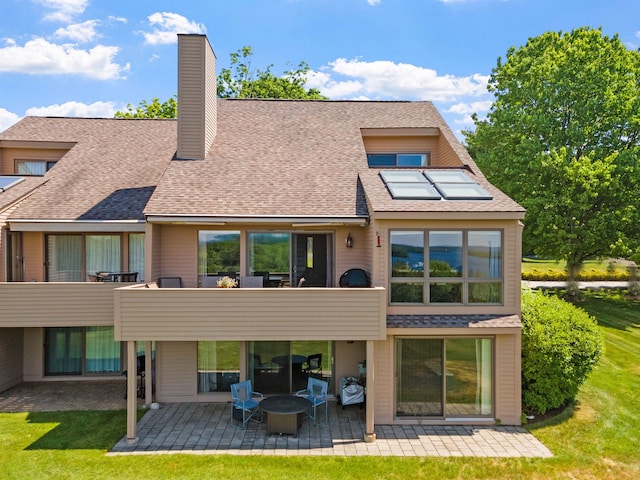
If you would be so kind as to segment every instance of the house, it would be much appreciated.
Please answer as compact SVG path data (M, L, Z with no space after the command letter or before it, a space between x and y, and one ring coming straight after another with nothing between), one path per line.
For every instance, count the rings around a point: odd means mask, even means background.
M339 397L341 378L356 376L366 385L366 440L374 441L376 424L520 424L520 269L523 208L489 183L430 102L216 99L215 55L204 35L179 35L178 78L179 116L178 120L49 118L27 117L0 135L0 281L0 391L22 381L91 380L114 377L137 368L138 356L145 370L146 402L194 402L229 401L229 384L248 377L263 394L292 393L305 385L308 374L328 380L331 394ZM128 439L135 440L136 376L128 375ZM115 283L100 280L99 271L114 280L122 272L137 272L135 281ZM240 288L214 288L222 275L237 278ZM346 285L340 281L348 271L369 281ZM308 360L320 358L312 372Z

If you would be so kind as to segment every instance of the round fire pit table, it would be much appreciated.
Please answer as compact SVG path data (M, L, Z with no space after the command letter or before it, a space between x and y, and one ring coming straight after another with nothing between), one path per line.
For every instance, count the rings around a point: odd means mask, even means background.
M260 406L263 411L267 413L267 432L270 434L288 434L296 436L298 428L301 426L302 418L311 406L311 403L305 398L287 395L280 395L267 398L261 401Z

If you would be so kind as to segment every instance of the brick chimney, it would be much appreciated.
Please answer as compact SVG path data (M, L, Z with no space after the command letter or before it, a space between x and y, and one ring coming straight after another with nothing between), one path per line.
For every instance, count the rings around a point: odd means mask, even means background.
M217 98L216 75L216 57L206 36L194 34L178 34L178 122L177 145L177 159L200 160L205 157L213 142L217 131Z

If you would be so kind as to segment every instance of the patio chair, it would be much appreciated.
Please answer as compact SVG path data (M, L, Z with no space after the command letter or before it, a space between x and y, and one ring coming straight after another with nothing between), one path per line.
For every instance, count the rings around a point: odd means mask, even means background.
M137 282L137 278L138 274L137 272L129 272L127 273L122 273L120 276L120 281L123 282Z
M250 420L258 422L262 421L252 418L261 411L259 408L260 402L264 397L262 393L253 391L250 379L242 382L236 383L231 385L231 393L232 397L231 408L231 419L241 421L242 428L246 429L246 423ZM240 419L240 412L242 416Z
M315 425L317 421L317 407L324 404L325 412L325 422L328 422L328 407L327 402L328 382L311 377L308 377L308 384L306 389L299 391L294 395L305 398L311 403L310 412L307 414L309 418L313 419Z
M317 354L309 355L307 358L305 366L303 368L303 373L311 377L322 379L322 352Z

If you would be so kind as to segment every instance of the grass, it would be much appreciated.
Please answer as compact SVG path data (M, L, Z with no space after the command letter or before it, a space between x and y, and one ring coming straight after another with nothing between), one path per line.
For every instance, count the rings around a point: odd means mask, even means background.
M623 260L609 259L599 259L597 260L588 260L584 262L578 275L580 280L585 281L599 281L608 280L619 281L628 279L628 262ZM526 280L553 280L562 281L566 280L566 262L562 261L543 259L523 258L521 265L522 278Z
M616 293L586 292L582 306L599 320L606 343L605 355L581 390L575 406L544 422L527 426L555 455L549 459L442 458L336 457L280 457L208 455L174 455L109 457L104 455L125 432L126 416L124 411L88 412L57 412L0 414L0 479L136 479L233 479L237 478L284 479L293 476L314 479L382 478L389 479L569 479L640 479L640 306L640 302L628 300Z

